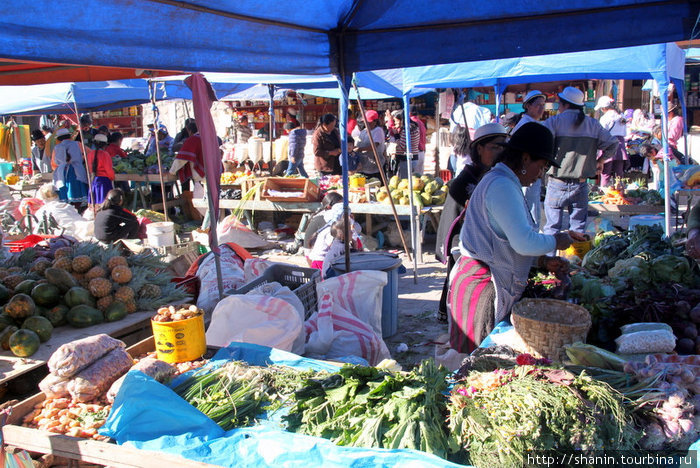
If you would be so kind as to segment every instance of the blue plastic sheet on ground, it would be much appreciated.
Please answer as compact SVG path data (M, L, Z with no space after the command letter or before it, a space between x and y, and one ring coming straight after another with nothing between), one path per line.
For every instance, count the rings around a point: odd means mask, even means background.
M126 444L140 449L175 454L189 459L226 467L322 467L454 467L459 466L437 457L418 451L339 447L324 439L286 432L272 423L225 432L211 420L173 392L170 388L136 370L127 374L109 417L99 432L114 439L119 445ZM209 365L216 366L230 360L242 360L254 365L278 364L301 368L334 371L336 366L263 346L240 343L233 343L216 354Z

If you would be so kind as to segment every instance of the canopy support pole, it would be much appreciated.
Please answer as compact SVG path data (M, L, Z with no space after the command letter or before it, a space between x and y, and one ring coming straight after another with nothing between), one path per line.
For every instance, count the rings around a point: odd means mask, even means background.
M439 104L440 98L440 93L437 93L435 105L435 139L434 160L435 161L434 174L435 177L439 177L441 168L440 167L440 108Z
M268 84L269 104L268 112L269 114L269 143L270 141L269 154L270 159L269 166L271 167L274 159L273 156L273 138L275 126L274 111L274 92L275 86L272 84Z
M169 221L167 200L164 185L163 170L158 137L159 117L159 111L156 104L156 95L155 84L149 79L149 91L152 91L150 97L151 98L152 110L154 114L154 139L158 164L159 170L159 175L163 206L164 217L166 222Z
M670 198L671 194L670 189L670 170L668 162L669 158L668 131L668 85L666 85L661 94L662 116L662 143L664 154L663 162L664 182L664 192L665 224L664 222L666 236L670 238L671 234L671 211Z
M495 105L496 117L495 119L497 123L501 123L500 116L501 115L500 110L501 102L500 87L497 79L497 83L494 87L495 95Z
M365 117L365 111L361 99L358 87L355 81L352 82L356 93L356 98L361 117L367 131L373 155L379 171L382 182L387 190L389 186L384 169L379 158L373 137ZM404 250L407 254L409 261L411 261L411 254L408 248L404 233L402 229L394 201L389 193L388 199L389 199L394 219L396 223Z
M92 179L90 175L89 166L86 149L85 148L85 143L81 125L80 124L80 116L77 107L77 103L74 98L73 103L73 109L76 116L76 120L78 123L78 130L80 135L81 143L81 150L83 157L86 170L86 174L88 181L88 185L87 196L88 204L90 204L92 193ZM93 200L92 206L93 210L93 215L96 216L97 207ZM97 157L97 154L94 155Z
M418 250L421 248L418 243L416 228L416 213L414 201L414 196L412 176L413 176L412 167L412 153L413 149L411 145L411 131L410 108L410 99L408 95L403 94L404 114L404 129L406 141L406 149L407 171L409 190L410 228L411 232L412 246L414 254L413 259L413 268L414 284L417 284L417 268L418 256L420 255L422 264L422 252Z
M339 129L341 145L342 182L343 190L343 214L345 227L344 230L345 256L345 271L350 273L350 249L351 239L349 199L349 184L347 144L347 125L349 101L348 91L345 74L341 74L338 78L340 92L339 113Z

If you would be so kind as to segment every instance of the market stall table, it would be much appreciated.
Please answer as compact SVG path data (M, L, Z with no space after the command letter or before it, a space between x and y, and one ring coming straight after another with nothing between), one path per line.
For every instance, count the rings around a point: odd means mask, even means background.
M54 351L64 344L75 340L102 333L124 340L133 341L151 334L150 321L154 311L142 311L127 315L124 319L113 322L107 322L84 328L75 328L68 326L59 327L54 329L52 336L47 342L41 344L37 352L28 358L21 358L16 356L9 351L0 351L0 384L8 381L44 365Z
M615 205L599 203L588 203L589 210L595 210L599 215L608 219L616 226L627 230L629 223L630 217L640 215L651 215L662 214L664 211L664 205Z
M260 211L280 212L313 213L321 209L321 203L317 202L273 202L265 200L234 200L220 199L218 208L222 209ZM366 214L366 225L367 233L371 232L372 222L371 215L381 215L392 216L391 206L383 203L349 203L349 209L354 215L361 214ZM430 221L436 231L439 223L439 217L443 207L439 205L430 205L420 210L421 220L419 238L423 240L428 221ZM406 205L395 205L398 216L410 216L410 207ZM208 208L207 200L196 199L192 201L196 208ZM422 261L422 253L419 241L417 256Z
M136 211L139 199L143 208L159 211L164 209L164 203L155 203L149 206L146 202L142 189L144 188L148 189L148 184L160 184L160 174L115 174L115 182L121 181L134 183L139 197L134 197L132 204L132 211ZM170 184L174 187L178 187L176 183L178 179L175 175L168 173L163 175L163 181L166 185ZM166 202L168 208L175 206L181 206L182 199L175 199Z

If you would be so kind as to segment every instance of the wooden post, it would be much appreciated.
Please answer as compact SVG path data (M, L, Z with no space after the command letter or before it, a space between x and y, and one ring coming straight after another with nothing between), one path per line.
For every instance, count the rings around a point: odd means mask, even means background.
M159 170L159 177L160 181L164 215L165 221L169 221L168 214L168 208L165 189L164 186L162 163L159 146L158 131L159 113L156 104L156 93L155 86L152 81L149 81L149 86L154 85L151 95L151 101L154 114L154 139Z
M90 175L89 166L87 155L85 148L85 144L81 126L80 123L80 117L77 108L77 104L75 100L73 102L74 110L78 124L78 128L81 140L81 149L85 164L86 174L88 181L88 192L87 196L88 204L90 204L90 200L92 191L92 180ZM96 203L92 203L93 207L93 215L96 216ZM97 157L97 152L94 156Z

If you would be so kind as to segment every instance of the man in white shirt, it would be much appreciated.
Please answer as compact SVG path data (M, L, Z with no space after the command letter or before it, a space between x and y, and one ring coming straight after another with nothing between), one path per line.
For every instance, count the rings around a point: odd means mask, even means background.
M600 185L604 187L611 185L614 181L614 177L623 177L625 162L629 159L625 149L626 145L625 138L627 131L626 122L624 118L614 107L614 100L608 96L601 96L594 108L602 113L599 121L602 127L618 140L619 144L615 153L609 160L605 161L602 171Z

